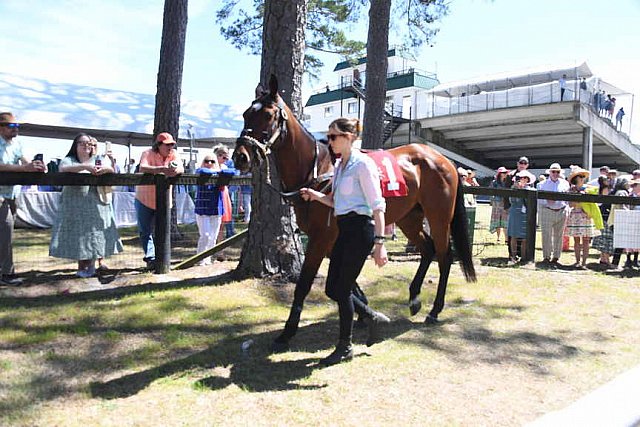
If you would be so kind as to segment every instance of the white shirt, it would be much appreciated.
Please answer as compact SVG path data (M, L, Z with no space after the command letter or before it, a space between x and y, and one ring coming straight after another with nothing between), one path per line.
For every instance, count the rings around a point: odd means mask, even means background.
M569 183L565 179L559 178L555 181L550 178L539 184L538 189L539 191L562 192L567 192L571 189ZM551 200L541 199L540 203L540 207L553 209L555 210L565 208L568 206L568 202L560 200Z

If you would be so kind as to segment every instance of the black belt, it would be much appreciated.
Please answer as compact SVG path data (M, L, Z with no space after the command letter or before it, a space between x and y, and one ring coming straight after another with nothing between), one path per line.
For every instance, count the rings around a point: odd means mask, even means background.
M337 215L338 220L339 219L351 218L360 217L366 217L370 219L371 219L371 217L366 215L360 214L354 211L351 211L345 214L339 215Z

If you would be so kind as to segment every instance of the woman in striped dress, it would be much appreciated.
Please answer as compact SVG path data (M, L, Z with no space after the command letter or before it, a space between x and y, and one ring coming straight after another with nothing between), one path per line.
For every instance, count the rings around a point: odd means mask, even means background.
M503 197L495 195L497 196L492 196L491 203L492 208L489 231L497 234L497 243L500 243L501 233L504 233L506 238L506 230L508 223L508 210L505 209ZM507 183L506 178L508 171L506 168L501 166L501 167L497 169L495 178L491 184L491 188L507 188Z

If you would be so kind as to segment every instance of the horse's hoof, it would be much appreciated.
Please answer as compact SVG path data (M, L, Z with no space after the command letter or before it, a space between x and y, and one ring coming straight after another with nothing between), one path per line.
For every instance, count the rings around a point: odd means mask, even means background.
M276 341L274 340L271 346L271 349L272 353L280 353L284 352L289 351L290 347L288 342L282 342Z
M425 323L427 325L436 325L439 323L438 319L430 314L426 316Z
M409 305L411 316L415 315L419 313L421 309L422 305L421 300L420 302L419 298L414 298L412 301L411 299Z

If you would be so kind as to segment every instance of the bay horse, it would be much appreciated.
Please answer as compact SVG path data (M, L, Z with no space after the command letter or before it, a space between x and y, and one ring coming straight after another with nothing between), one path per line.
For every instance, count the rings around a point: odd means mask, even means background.
M296 284L292 306L283 331L273 342L274 351L287 350L290 339L296 334L304 301L308 294L323 258L329 255L337 236L337 223L332 209L321 203L303 201L297 192L304 187L330 191L330 179L333 169L332 157L328 146L318 142L299 122L278 93L277 79L272 74L267 91L260 84L256 90L256 98L243 114L244 128L236 141L233 159L236 168L246 173L254 162L269 161L269 152L273 154L283 189L282 196L293 204L298 226L309 238L300 276ZM409 287L409 305L412 316L422 309L419 297L424 278L435 254L440 272L436 296L432 308L424 323L435 323L444 306L446 289L453 257L450 244L451 237L466 281L477 281L467 231L467 218L457 169L445 156L425 145L410 144L387 150L396 158L408 187L408 196L386 198L385 224L395 223L420 252L420 264ZM428 219L430 234L425 233L423 219Z

